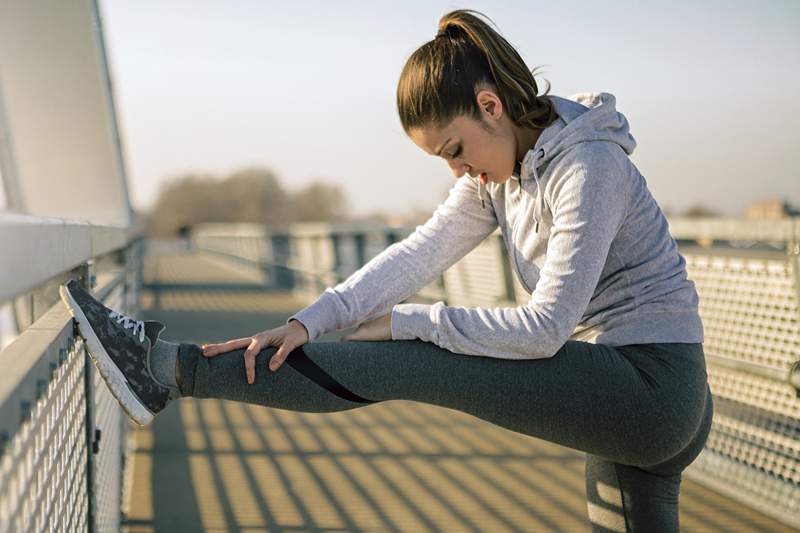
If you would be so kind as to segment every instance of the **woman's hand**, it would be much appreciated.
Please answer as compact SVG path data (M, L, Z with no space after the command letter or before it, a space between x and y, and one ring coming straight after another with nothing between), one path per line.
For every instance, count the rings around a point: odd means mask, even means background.
M359 325L357 329L352 333L346 336L341 339L347 341L353 340L360 341L369 341L392 340L391 333L391 313L389 313Z
M308 342L309 337L305 326L297 320L292 320L288 324L258 333L252 336L228 341L223 343L203 345L203 356L211 357L240 348L247 348L244 355L246 373L248 384L252 384L255 380L255 367L257 354L265 347L274 346L278 348L269 363L270 370L275 371L280 367L291 352L296 348Z

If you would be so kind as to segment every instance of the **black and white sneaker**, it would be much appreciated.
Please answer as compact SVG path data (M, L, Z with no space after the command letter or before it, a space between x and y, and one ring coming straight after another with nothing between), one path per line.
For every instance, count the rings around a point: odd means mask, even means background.
M180 396L179 388L159 382L150 371L150 353L160 334L165 328L164 324L150 320L136 320L106 307L92 296L75 280L70 280L59 288L62 299L77 323L80 334L85 340L90 355L110 390L130 417L142 426L149 424L157 413L163 409L169 400Z

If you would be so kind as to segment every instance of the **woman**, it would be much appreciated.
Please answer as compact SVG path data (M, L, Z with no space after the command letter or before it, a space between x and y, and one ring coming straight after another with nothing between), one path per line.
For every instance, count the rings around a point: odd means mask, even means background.
M586 452L586 473L589 516L594 529L677 531L680 474L702 450L710 429L713 406L707 382L697 295L663 215L629 156L636 144L610 93L582 94L570 99L539 93L533 76L513 47L474 12L459 10L442 17L437 36L410 56L398 83L397 100L401 122L410 139L425 152L445 159L458 181L430 219L403 241L392 245L338 286L326 289L319 299L287 320L284 326L207 347L169 343L158 338L164 324L136 321L100 306L72 282L62 292L102 372L126 410L145 424L171 399L186 396L222 398L302 411L339 411L389 399L417 400L460 410L510 429ZM520 280L531 296L525 306L487 309L399 303L423 288L499 227ZM361 323L345 340L370 342L314 342L321 334ZM114 324L133 340L127 345L112 337ZM255 371L268 361L271 372Z

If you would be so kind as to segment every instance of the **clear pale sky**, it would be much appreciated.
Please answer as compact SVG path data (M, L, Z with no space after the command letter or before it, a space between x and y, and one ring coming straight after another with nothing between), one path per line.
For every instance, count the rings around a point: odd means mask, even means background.
M473 2L467 5L429 0L400 3L300 1L100 1L132 198L135 208L149 209L165 179L189 172L206 172L222 176L241 167L264 166L275 170L287 188L297 188L318 178L343 185L357 214L381 210L403 214L413 207L434 209L454 180L444 161L421 152L403 133L395 109L395 89L400 70L411 52L435 35L439 16L454 8L473 8L489 15L531 68L544 64L544 76L552 85L551 94L564 96L587 91L612 92L639 145L632 157L662 207L680 210L699 203L731 215L740 214L749 200L779 196L800 207L800 2L795 0L649 1Z

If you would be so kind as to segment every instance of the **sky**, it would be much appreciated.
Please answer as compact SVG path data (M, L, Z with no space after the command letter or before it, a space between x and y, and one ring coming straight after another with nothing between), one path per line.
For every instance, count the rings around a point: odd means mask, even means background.
M404 134L395 110L396 83L405 61L415 49L435 36L439 17L455 8L477 9L490 17L531 68L542 67L540 90L551 84L550 93L562 96L602 90L616 96L618 110L626 116L638 145L631 156L661 207L677 212L699 204L735 217L753 200L780 197L800 207L800 2L773 0L636 1L474 2L466 5L432 0L399 2L209 1L100 0L100 5L132 202L138 210L150 209L164 181L191 172L224 176L242 167L270 167L290 191L318 179L342 185L356 215L379 211L402 214L414 209L434 209L455 181L445 161L420 151Z

